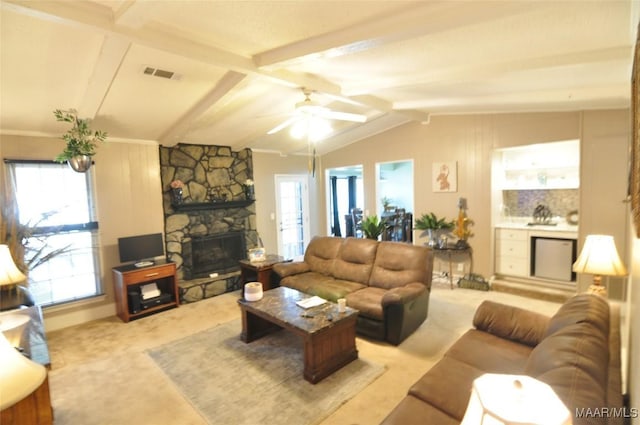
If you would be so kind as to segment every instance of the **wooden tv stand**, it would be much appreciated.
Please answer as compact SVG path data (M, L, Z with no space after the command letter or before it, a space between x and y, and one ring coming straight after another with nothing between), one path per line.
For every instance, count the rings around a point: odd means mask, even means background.
M143 317L171 308L178 307L179 303L178 288L176 274L176 264L172 262L156 262L155 264L146 267L138 268L133 265L128 265L116 267L112 269L116 301L117 315L125 322L138 318ZM166 294L170 295L170 299L166 302L133 312L129 300L128 291L140 292L140 285L155 283L162 294Z

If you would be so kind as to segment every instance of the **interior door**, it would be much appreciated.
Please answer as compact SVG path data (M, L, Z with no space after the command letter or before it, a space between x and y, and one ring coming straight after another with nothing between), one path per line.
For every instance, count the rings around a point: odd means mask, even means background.
M299 259L304 255L304 251L310 240L310 231L308 207L309 203L308 196L308 176L304 175L275 175L276 199L276 209L278 228L278 254L288 259Z

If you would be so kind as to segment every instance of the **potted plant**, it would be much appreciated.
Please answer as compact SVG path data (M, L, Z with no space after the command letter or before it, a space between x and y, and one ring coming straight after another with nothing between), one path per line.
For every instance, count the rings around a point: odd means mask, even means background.
M424 231L422 236L427 235L429 239L428 242L429 246L435 246L440 235L452 229L455 224L453 220L450 221L443 217L441 218L437 217L433 212L426 214L422 214L422 216L415 220L415 229Z
M386 226L386 221L383 219L379 221L378 217L375 215L365 217L362 221L361 227L364 234L366 238L377 240L384 230Z
M53 111L57 121L70 122L72 126L61 138L67 143L64 151L56 156L55 161L60 162L67 162L75 172L86 172L89 168L98 143L106 140L107 133L99 130L92 131L90 127L91 120L87 118L78 118L76 109L63 110L57 109Z

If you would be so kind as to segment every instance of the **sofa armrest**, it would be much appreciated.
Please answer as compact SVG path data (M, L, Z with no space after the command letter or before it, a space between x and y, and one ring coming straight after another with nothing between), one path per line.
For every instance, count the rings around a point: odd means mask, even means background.
M430 291L423 283L413 282L403 286L390 289L382 296L382 305L384 313L385 331L385 339L392 344L397 345L410 335L423 323L427 316Z
M310 270L310 266L305 262L290 262L286 263L278 263L273 266L273 271L281 278L307 272L311 271Z
M480 305L477 309L473 321L473 325L478 329L495 335L510 340L534 347L543 339L549 322L549 317L541 314L516 307L485 300Z
M382 302L383 308L393 304L405 304L416 299L427 290L425 284L414 282L401 287L398 287L390 289L383 295Z

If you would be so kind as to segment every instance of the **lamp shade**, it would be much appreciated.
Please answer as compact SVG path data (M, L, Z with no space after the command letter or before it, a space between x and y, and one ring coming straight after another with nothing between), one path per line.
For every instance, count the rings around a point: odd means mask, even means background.
M580 273L585 273L597 275L622 276L627 275L627 270L620 258L616 248L613 236L605 235L588 235L582 250L577 260L573 265L573 271Z
M30 321L30 318L28 314L24 314L22 309L18 310L14 310L10 312L4 312L0 314L0 331L11 345L14 347L19 347L22 340L22 337Z
M22 400L38 388L45 380L47 373L45 367L32 361L17 351L6 339L2 333L0 333L0 368L0 410L7 408Z
M485 374L474 380L470 401L461 425L500 425L504 424L515 425L571 425L571 416L569 411L550 386L529 376L521 375Z
M25 281L26 277L17 267L14 262L9 249L7 245L3 244L0 244L0 286L16 284Z

